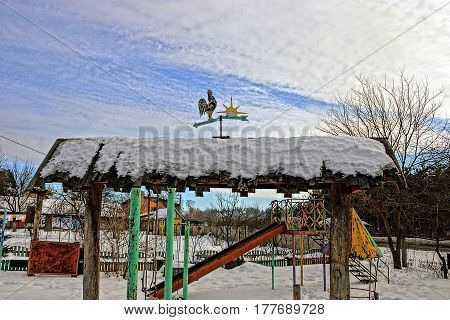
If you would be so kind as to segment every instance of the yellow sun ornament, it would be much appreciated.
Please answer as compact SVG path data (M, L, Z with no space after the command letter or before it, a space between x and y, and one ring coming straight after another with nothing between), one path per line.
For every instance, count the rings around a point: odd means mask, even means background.
M226 116L231 117L235 117L241 114L247 114L246 112L242 112L238 111L239 107L240 107L239 105L236 107L233 106L233 101L231 96L230 106L226 106L224 103L225 110L217 113L224 113Z

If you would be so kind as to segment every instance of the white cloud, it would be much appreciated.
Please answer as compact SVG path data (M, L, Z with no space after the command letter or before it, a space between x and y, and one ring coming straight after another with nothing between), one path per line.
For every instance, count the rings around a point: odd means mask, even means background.
M217 88L214 92L220 103L227 100L231 93L250 115L250 123L227 123L225 129L230 135L293 135L310 134L321 112L312 101L301 102L298 95L284 100L271 91L276 88L302 95L306 95L444 3L440 1L346 1L342 0L231 1L115 1L104 3L82 0L70 2L53 1L38 6L32 2L8 2L19 11L107 69L141 94L151 99L158 107L149 103L118 83L115 79L3 7L0 13L0 39L2 43L0 66L0 108L3 123L2 132L46 152L57 137L99 135L119 135L136 136L138 125L154 125L164 134L163 127L171 126L169 134L180 125L157 107L162 108L189 125L197 120L195 103L214 80ZM408 73L420 76L427 75L432 85L437 88L443 87L450 93L450 5L445 8L319 92L315 97L332 100L333 92L346 91L354 84L352 73L392 74L404 67ZM36 159L41 156L2 141L6 152ZM190 127L183 133L207 136L216 134L216 126L194 130ZM149 64L172 66L172 70L153 69ZM269 129L261 130L261 125L275 117ZM186 68L180 76L170 74ZM446 111L450 114L450 105L446 99ZM198 71L204 78L194 78Z
M365 0L351 1L293 1L207 1L184 1L116 2L105 4L94 4L90 1L79 1L69 4L70 9L89 19L104 23L127 34L134 42L157 41L159 49L151 55L157 54L166 59L200 67L217 72L244 77L253 81L282 87L306 95L418 21L423 17L442 5L445 1L369 1ZM339 79L317 93L320 98L331 99L335 92L348 90L354 83L353 73L393 74L405 67L408 73L421 77L427 75L435 88L445 87L450 93L450 81L448 77L450 70L450 9L449 5Z

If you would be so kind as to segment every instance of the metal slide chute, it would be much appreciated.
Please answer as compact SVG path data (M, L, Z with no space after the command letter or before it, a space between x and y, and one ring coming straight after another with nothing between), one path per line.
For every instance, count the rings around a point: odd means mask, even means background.
M220 252L189 268L188 282L191 283L199 279L209 273L232 261L247 252L264 243L278 235L286 231L286 226L284 222L276 222L258 231L252 235L227 248ZM162 282L157 285L155 289L148 298L155 298L162 299L164 295L164 282ZM173 279L172 292L180 289L183 285L182 281L183 279L181 272L180 274L174 276Z

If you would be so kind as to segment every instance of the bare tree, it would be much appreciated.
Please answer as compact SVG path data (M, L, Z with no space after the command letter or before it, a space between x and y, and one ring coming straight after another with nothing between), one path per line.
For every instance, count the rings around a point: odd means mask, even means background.
M236 193L229 194L225 193L218 193L216 196L216 201L210 205L212 205L212 216L213 222L218 229L218 236L225 240L227 246L230 246L238 240L239 232L239 228L255 225L256 221L259 219L262 212L261 210L252 210L252 208L248 208L240 199L240 195Z
M189 237L189 246L190 262L192 263L196 263L197 261L197 257L198 253L206 249L207 243L205 239L203 234L199 234L199 235Z
M10 174L9 171L6 170L6 162L2 147L0 144L0 195L4 194L7 192L8 186L8 182Z
M318 129L332 135L343 135L369 137L387 138L394 152L399 163L401 172L407 177L412 170L428 161L439 161L439 154L443 139L448 139L448 123L438 118L438 112L442 105L444 97L444 90L432 91L429 87L427 80L420 81L412 77L406 76L402 70L397 79L388 80L386 76L382 81L372 77L357 76L358 87L353 89L346 95L337 97L337 105L329 109L319 124Z
M84 193L71 191L67 192L60 190L50 188L51 196L47 202L42 214L51 224L54 216L65 217L70 218L71 225L70 228L74 231L75 241L79 241L82 242L84 234L83 229L84 215L86 203Z
M319 123L318 129L328 134L382 138L386 138L389 142L396 157L399 172L407 178L418 168L431 163L439 163L445 155L443 146L448 145L448 123L439 119L438 114L444 98L443 90L434 91L430 89L427 80L420 81L412 77L406 76L402 70L397 79L388 80L386 76L381 80L371 77L356 76L358 86L350 91L347 95L338 97L336 105L329 110ZM384 186L380 189L369 193L363 198L371 209L383 219L385 231L393 257L395 268L402 268L401 251L406 255L403 229L403 223L406 216L412 214L411 206L414 201L408 195L408 191ZM394 244L393 236L397 237ZM406 263L406 256L402 262Z
M30 204L30 193L26 189L33 176L34 172L34 165L30 162L21 163L16 159L10 163L6 164L6 169L14 182L10 185L9 185L6 191L0 198L5 205L14 213L23 213ZM15 230L15 222L13 222L13 230Z
M121 254L127 250L128 238L128 215L123 206L123 199L111 193L107 193L104 197L105 201L102 202L102 239L103 237L102 244L111 251L111 259L115 267L113 273L117 276L125 274L119 272L120 270L121 258ZM121 271L126 273L126 269Z
M4 169L5 164L6 162L5 157L2 146L0 144L0 170ZM2 182L0 179L0 183Z

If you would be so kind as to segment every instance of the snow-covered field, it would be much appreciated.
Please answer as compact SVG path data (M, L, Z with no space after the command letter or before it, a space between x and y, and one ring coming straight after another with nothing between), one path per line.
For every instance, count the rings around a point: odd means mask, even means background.
M271 268L251 263L246 263L241 266L231 270L219 269L211 273L189 286L190 299L198 300L219 299L292 299L292 267L276 267L275 290L271 291ZM82 276L76 278L55 276L45 276L27 277L26 272L8 272L0 271L0 299L82 299ZM380 280L377 290L380 294L380 299L450 299L450 281L443 279L421 279L418 275L416 270L391 270L391 283L387 284L385 279ZM305 266L305 280L302 295L302 299L328 299L328 292L323 292L322 273L322 265ZM120 278L102 276L100 287L100 299L126 299L126 281ZM368 288L352 278L352 287ZM143 294L139 292L139 299L143 299ZM360 293L354 291L355 295Z
M248 262L243 265L231 270L219 269L211 273L189 286L190 294L189 298L196 300L219 299L292 299L292 267L275 267L275 290L271 290L271 268ZM420 267L420 258L429 261L437 261L434 252L428 251L411 251L408 256L416 262L407 269L395 270L390 266L391 278L390 285L384 277L379 279L377 291L380 295L380 299L450 299L450 280L438 279L436 273ZM27 277L26 272L12 271L0 271L0 300L9 299L82 299L82 276L75 278L59 276L45 276ZM302 299L328 299L329 293L323 291L322 265L305 266L304 288L302 286ZM100 299L126 299L126 281L121 278L107 276L102 274L100 289ZM13 237L8 239L7 244L24 246L29 245L29 238L25 237L25 232L7 233ZM210 238L205 235L201 250L222 250L221 246L214 246ZM369 288L351 276L352 287L359 288ZM383 260L391 264L389 248L381 248L384 255ZM182 259L182 248L178 248L174 259ZM57 240L58 233L50 233L48 238ZM361 295L360 291L353 290L352 295ZM162 281L162 274L158 273L158 281ZM139 298L144 299L143 293L139 291ZM183 242L181 238L177 246L182 246ZM177 248L176 242L173 249Z

